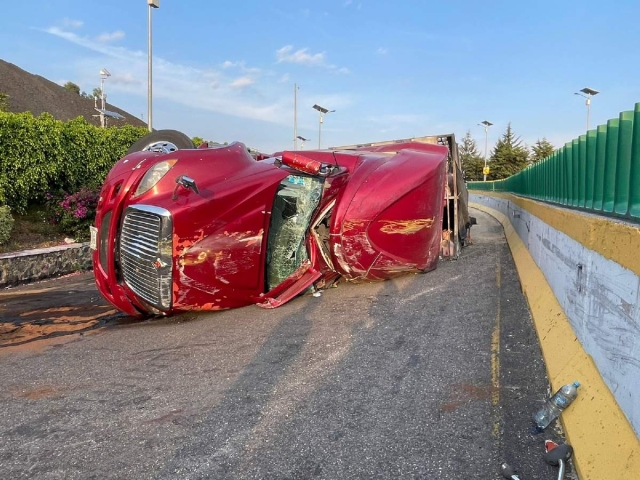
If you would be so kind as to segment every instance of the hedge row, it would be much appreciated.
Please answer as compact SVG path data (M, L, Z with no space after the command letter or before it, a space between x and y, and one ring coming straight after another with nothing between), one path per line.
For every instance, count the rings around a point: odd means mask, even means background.
M10 237L14 222L14 220L11 215L9 207L5 206L0 206L0 245L1 245L8 241Z
M89 124L81 117L67 122L58 121L46 113L36 117L29 113L10 113L0 112L0 204L7 204L14 212L24 212L28 205L42 202L48 192L77 192L81 187L96 188L102 184L106 175L116 161L123 156L132 144L147 133L145 128L129 126L102 129Z

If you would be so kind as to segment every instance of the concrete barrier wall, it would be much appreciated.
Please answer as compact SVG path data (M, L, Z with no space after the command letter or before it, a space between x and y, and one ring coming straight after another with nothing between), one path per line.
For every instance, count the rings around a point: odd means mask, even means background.
M638 300L640 285L640 229L633 225L508 194L475 191L470 193L470 206L489 213L501 222L516 265L522 289L528 301L553 390L574 380L581 381L578 398L560 417L568 440L574 447L574 464L582 480L625 480L638 477L640 469L640 307Z
M606 235L630 235L640 241L640 233L636 227L619 222L606 220L621 231L594 228L602 219L593 215L575 212L508 195L491 195L471 193L470 201L495 209L507 217L543 274L566 315L577 338L595 363L600 374L636 433L640 435L640 278L634 264L622 265L611 258L611 252L606 251L610 242ZM579 236L586 225L589 229L590 245L585 245L574 237ZM640 257L640 249L636 246L633 254ZM535 205L537 216L530 212Z

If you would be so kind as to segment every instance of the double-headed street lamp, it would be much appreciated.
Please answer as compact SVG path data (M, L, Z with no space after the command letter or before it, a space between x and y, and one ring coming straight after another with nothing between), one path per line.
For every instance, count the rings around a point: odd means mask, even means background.
M482 180L486 182L487 178L487 174L486 172L487 168L488 146L488 133L489 127L493 125L492 123L486 120L483 121L478 124L484 127L485 135L485 143L484 166L483 172L484 178L484 180Z
M323 117L325 114L335 112L335 110L329 110L316 104L312 107L318 111L319 111L319 134L318 145L318 149L321 149L321 132L323 121Z
M152 8L159 8L159 4L160 0L147 0L148 8L148 130L152 132Z
M587 131L589 130L590 120L590 110L591 98L599 93L599 91L586 87L579 91L583 93L575 92L574 94L584 97L586 99L585 103L587 107L587 119L586 123Z

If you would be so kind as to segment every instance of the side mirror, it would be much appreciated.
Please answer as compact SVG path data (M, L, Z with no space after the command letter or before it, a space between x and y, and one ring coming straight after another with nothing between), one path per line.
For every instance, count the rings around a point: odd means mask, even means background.
M196 183L194 179L185 175L181 175L176 178L176 186L173 193L172 200L177 200L177 192L179 187L181 186L184 188L192 190L197 194L199 194L199 190Z

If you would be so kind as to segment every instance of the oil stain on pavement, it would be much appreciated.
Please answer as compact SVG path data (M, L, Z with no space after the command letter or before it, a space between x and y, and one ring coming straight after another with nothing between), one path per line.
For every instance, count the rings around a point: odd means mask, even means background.
M43 346L53 339L69 336L77 336L122 320L126 318L103 300L93 284L92 273L79 273L15 288L10 288L0 291L0 352L5 348L10 347L14 350L21 346L32 348L36 347L35 342L40 342L37 346Z

